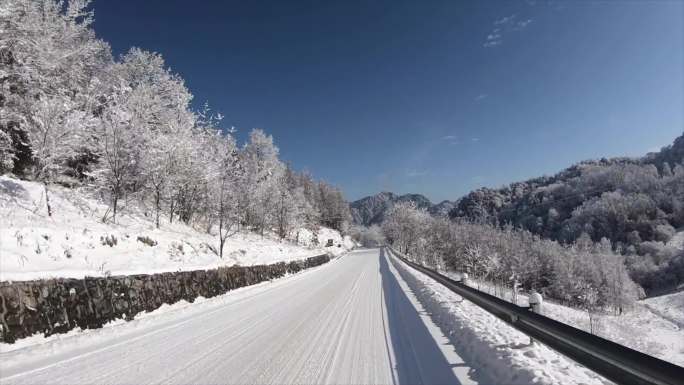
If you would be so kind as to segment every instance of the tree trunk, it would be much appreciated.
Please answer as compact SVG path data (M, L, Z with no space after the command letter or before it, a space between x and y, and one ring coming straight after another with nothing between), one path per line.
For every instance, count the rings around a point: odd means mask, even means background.
M218 215L220 215L219 222L219 231L218 233L220 242L219 247L219 255L222 260L223 258L223 251L225 242L225 238L223 234L223 214L222 212Z
M160 225L160 197L161 193L159 188L157 188L156 191L155 200L156 218L155 223L156 221L156 228L159 229Z
M48 186L47 182L44 182L44 187L46 203L47 211L49 217L53 216L52 215L52 211L50 203L49 196Z
M174 210L175 200L172 195L171 197L170 208L169 223L173 223Z
M115 193L113 197L112 205L113 207L113 215L112 220L113 218L113 223L116 223L116 219L118 200L118 193Z

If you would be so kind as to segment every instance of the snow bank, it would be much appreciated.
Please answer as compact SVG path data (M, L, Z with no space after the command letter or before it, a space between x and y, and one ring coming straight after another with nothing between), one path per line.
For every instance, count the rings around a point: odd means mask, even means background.
M610 313L600 313L594 314L594 334L628 347L684 367L684 292L638 301L633 308L626 311L621 315L617 315ZM592 334L589 315L586 311L557 304L546 298L541 312L546 316ZM507 289L503 295L494 291L494 286L487 282L477 281L470 279L469 285L508 301L511 302L511 290ZM524 294L519 294L517 304L521 306L528 306L528 297ZM459 273L446 273L454 279L460 279Z
M681 334L679 341L684 345L684 290L676 293L646 299L640 302L652 312L657 314L662 317L677 325ZM684 365L684 346L681 346L679 350L680 354L679 365Z
M128 204L117 218L117 224L102 223L101 219L108 207L86 190L51 186L50 200L53 211L53 217L47 216L43 187L39 183L21 180L8 176L0 176L0 281L28 280L57 277L79 278L91 276L142 274L207 269L238 264L244 266L302 259L328 252L338 255L351 249L349 240L333 230L322 228L318 233L318 239L334 239L341 247L327 247L322 241L318 246L302 242L298 244L290 240L280 240L270 235L262 236L251 233L239 233L229 238L225 247L223 260L216 255L217 237L179 223L170 224L164 219L160 229L156 229L151 211ZM143 243L140 239L148 239L154 242Z
M321 227L317 233L307 229L300 229L299 231L298 240L299 244L309 247L322 247L327 252L335 256L338 256L358 246L353 241L350 236L342 236L338 231L323 227ZM329 240L332 240L332 246L326 246Z
M467 301L427 276L410 268L395 258L391 258L394 265L442 331L448 337L460 356L472 367L476 367L481 375L486 376L486 383L525 384L605 384L610 382L597 374L547 347L538 343L531 345L529 337L503 322L479 307Z

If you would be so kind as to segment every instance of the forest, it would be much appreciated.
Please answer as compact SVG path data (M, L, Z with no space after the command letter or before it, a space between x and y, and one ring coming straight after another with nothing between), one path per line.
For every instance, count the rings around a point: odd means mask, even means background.
M625 263L625 257L613 251L611 243L605 238L596 244L585 234L571 244L561 244L508 224L501 227L487 223L461 219L451 220L447 218L431 216L425 210L419 209L411 202L398 203L391 209L382 225L382 233L387 241L403 252L427 265L442 269L468 273L477 282L490 282L498 287L511 289L515 287L527 291L538 291L562 303L590 311L603 310L613 311L618 314L630 308L636 300L644 295L643 291L629 276Z
M457 201L448 218L435 216L412 202L399 202L388 210L380 231L373 227L358 231L367 244L387 242L429 265L471 274L475 279L510 288L516 285L526 290L537 290L563 303L592 311L600 309L620 313L640 298L674 290L684 284L684 250L675 238L684 223L684 135L658 152L639 158L620 158L581 162L553 176L537 178L496 189L482 188L474 191Z
M536 178L497 189L481 188L462 198L450 213L451 219L464 219L491 224L498 227L509 225L564 244L571 244L586 236L594 242L610 242L614 251L623 256L632 278L651 294L676 287L684 281L684 256L681 249L668 244L684 223L684 136L680 136L669 146L640 158L626 158L604 159L582 162L566 169L553 176Z
M93 28L94 15L88 0L56 1L7 0L0 3L0 173L11 173L20 178L38 181L43 185L49 215L60 215L50 208L50 187L56 185L89 188L110 206L102 221L115 223L120 212L133 205L141 206L154 216L157 227L162 220L184 222L218 236L221 256L226 238L238 231L275 232L283 239L301 227L314 228L320 225L343 231L350 220L349 208L340 189L304 173L295 171L279 158L279 151L271 136L259 129L252 130L246 143L238 145L233 128L222 126L222 116L207 107L193 108L193 96L181 76L167 67L161 54L134 48L115 58L108 44L97 37Z

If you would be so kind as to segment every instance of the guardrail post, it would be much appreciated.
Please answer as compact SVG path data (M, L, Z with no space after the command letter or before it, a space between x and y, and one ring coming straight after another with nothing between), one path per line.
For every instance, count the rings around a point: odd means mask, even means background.
M543 298L541 294L537 292L532 292L529 297L529 302L530 308L534 313L541 314L542 308Z
M528 300L529 304L529 309L533 312L539 314L541 314L542 308L543 298L541 294L535 291L533 291L529 296ZM530 339L530 345L533 345L535 341L531 336Z

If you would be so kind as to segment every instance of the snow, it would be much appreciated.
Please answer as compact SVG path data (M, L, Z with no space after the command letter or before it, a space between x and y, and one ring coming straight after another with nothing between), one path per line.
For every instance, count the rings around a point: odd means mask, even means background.
M310 247L315 247L314 241L314 235L318 239L319 247L324 247L327 252L337 256L344 254L347 251L359 246L348 236L342 236L338 231L323 227L321 227L315 234L311 230L305 229L300 229L298 243ZM328 241L328 240L332 240L333 246L329 247L325 247Z
M627 310L621 315L616 315L612 313L595 313L594 318L594 334L650 355L684 367L684 292L677 293L638 301L632 309ZM551 299L544 299L542 313L546 316L556 320L591 333L591 329L588 312L554 303ZM495 294L493 287L488 283L469 279L469 285L482 290L491 294ZM523 294L518 294L518 306L528 306L528 297ZM510 291L503 296L498 292L500 298L511 301ZM454 278L459 279L458 274L450 273Z
M682 250L684 250L684 229L679 229L672 238L668 241L667 246L670 247Z
M679 327L684 334L684 291L674 293L670 294L646 299L640 302L652 312L670 321ZM684 357L681 357L679 361L680 365L684 366ZM680 350L680 354L684 355L684 346ZM679 339L684 341L684 335Z
M228 238L223 260L214 251L218 243L218 238L181 223L170 224L165 218L160 229L156 229L151 209L146 211L130 203L119 217L116 224L102 223L101 219L107 209L106 205L83 188L50 187L50 200L53 211L53 217L47 216L43 186L36 182L24 181L8 176L0 176L0 281L15 281L59 277L80 278L87 276L143 274L216 268L221 266L265 264L300 259L329 252L334 255L340 255L354 246L349 237L343 237L336 231L321 227L318 239L334 239L335 247L325 247L323 240L319 246L304 242L297 244L292 240L280 240L270 234L263 237L252 233L239 233ZM148 237L158 244L149 246L139 241L137 237ZM113 236L117 243L112 246L106 245L104 239ZM312 231L301 229L306 232L313 236Z
M611 314L599 314L595 323L598 327L594 334L642 352L684 367L684 329L682 325L683 318L679 318L679 324L672 321L682 316L684 297L679 293L670 299L679 301L679 307L674 309L668 309L667 300L655 301L651 299L639 301L633 309L624 313L620 316ZM546 301L543 306L543 313L547 316L583 330L590 332L589 318L586 312L553 303ZM661 313L672 313L672 319L664 318ZM522 305L527 305L523 300Z
M427 276L406 266L397 259L393 258L393 263L431 316L433 320L449 338L452 345L456 347L457 351L472 367L479 368L485 378L480 381L485 383L526 384L534 383L543 384L602 384L611 382L540 343L530 344L530 338L477 306L467 301Z
M0 382L5 384L43 383L98 384L199 383L371 383L377 384L431 383L475 384L487 368L474 368L460 357L447 338L432 321L395 268L376 249L351 252L326 264L289 277L241 289L193 304L179 303L150 313L131 322L111 324L104 328L51 337L11 350L0 343Z

